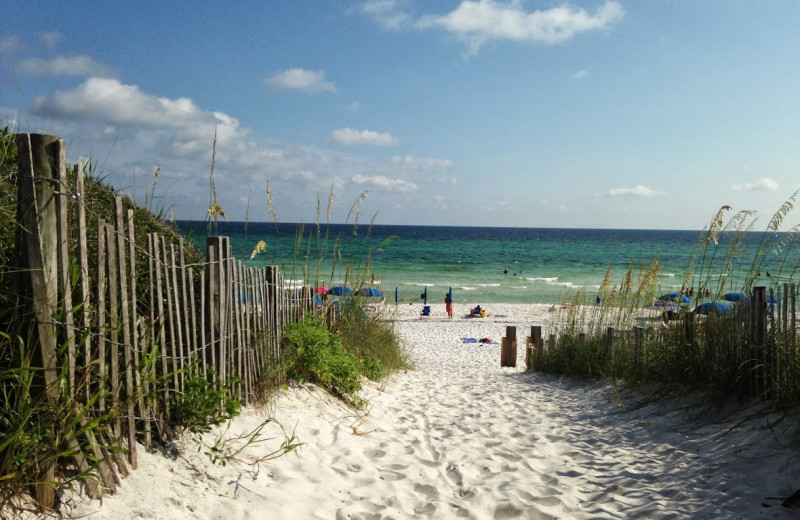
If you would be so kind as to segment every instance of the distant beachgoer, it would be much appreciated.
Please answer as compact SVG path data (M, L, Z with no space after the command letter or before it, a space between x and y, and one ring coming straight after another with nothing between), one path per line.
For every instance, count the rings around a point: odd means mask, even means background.
M371 285L375 285L375 277L374 272L371 276Z
M504 269L504 274L508 274L508 269L506 269L508 268Z
M446 294L445 297L446 311L448 315L448 317L452 319L453 317L453 307L452 300L449 295L450 294Z

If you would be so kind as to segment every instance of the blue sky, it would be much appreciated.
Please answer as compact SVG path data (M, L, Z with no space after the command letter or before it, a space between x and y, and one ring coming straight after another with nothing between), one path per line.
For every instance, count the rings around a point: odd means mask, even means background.
M231 220L272 221L266 194L269 185L274 213L281 222L310 222L327 220L328 195L333 191L332 222L352 221L355 204L362 223L604 228L701 229L721 205L760 212L764 228L768 219L800 186L800 3L795 0L604 0L576 1L494 0L454 1L434 0L170 2L144 0L124 3L35 1L19 3L0 18L0 123L18 132L51 133L66 139L69 161L91 158L106 181L143 203L156 169L161 167L153 204L180 219L205 220L210 201L209 178L215 129L217 133L215 176L218 203Z

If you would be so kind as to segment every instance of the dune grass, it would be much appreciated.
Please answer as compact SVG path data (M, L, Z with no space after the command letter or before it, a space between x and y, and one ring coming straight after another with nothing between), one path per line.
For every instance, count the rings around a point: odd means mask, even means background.
M800 361L795 320L796 273L800 259L798 244L800 226L780 231L795 202L796 192L770 218L763 233L755 234L758 213L747 210L732 213L732 207L723 205L700 235L683 277L683 287L689 303L673 303L674 307L654 307L662 291L659 282L660 264L657 257L648 265L631 265L622 280L615 282L607 275L598 293L600 303L585 306L586 294L576 294L575 304L554 323L553 339L537 350L535 370L584 379L607 379L632 383L664 384L707 389L718 399L754 397L771 400L779 406L797 406L800 402ZM703 302L726 304L725 313L695 314L694 309ZM765 287L766 298L762 308L754 310L753 296L758 287ZM725 301L725 293L748 294L747 302L732 303ZM758 316L763 316L764 331L757 330Z

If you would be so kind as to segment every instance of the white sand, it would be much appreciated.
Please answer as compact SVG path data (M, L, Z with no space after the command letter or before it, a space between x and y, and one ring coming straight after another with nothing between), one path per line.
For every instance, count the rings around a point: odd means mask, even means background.
M294 386L280 393L269 411L250 409L231 423L224 436L229 439L254 429L272 414L285 430L270 422L263 431L264 442L246 448L225 466L213 465L196 445L182 444L176 457L140 452L140 465L102 505L73 495L69 501L71 515L100 519L349 519L472 518L476 519L549 518L792 518L797 510L761 507L764 496L789 494L800 486L799 454L777 441L788 443L793 430L785 420L769 432L764 418L747 421L723 436L751 410L722 413L695 403L666 400L645 403L628 391L617 396L608 385L565 382L552 377L524 373L523 349L519 349L517 368L500 368L500 345L462 342L463 337L500 341L508 325L515 325L522 343L531 325L548 325L547 306L489 305L490 315L506 314L504 318L446 320L443 305L435 305L432 319L419 320L420 304L400 306L397 325L418 369L396 375L382 385L369 384L362 393L371 404L360 416L313 386ZM294 453L272 460L255 462L279 447L285 434L294 432L304 445ZM466 311L456 306L457 317Z

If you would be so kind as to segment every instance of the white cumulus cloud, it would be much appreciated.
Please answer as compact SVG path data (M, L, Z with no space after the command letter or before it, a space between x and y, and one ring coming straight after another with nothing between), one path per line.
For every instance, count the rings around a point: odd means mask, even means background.
M522 1L499 2L494 0L478 0L476 1L464 1L454 10L444 15L424 15L416 24L420 29L441 28L454 35L468 45L470 53L474 54L487 42L498 40L508 40L520 42L535 42L553 45L567 41L581 33L606 29L624 17L625 12L617 1L607 1L592 13L582 8L577 8L566 5L543 10L526 11Z
M401 179L392 179L382 175L371 176L358 174L353 176L351 180L354 184L369 186L402 193L412 193L417 191L417 186L415 183Z
M414 169L426 170L437 169L449 169L452 165L452 160L446 159L415 157L410 155L402 156L395 155L391 159L392 163L395 164L405 166Z
M325 79L325 73L321 71L312 71L299 68L294 68L285 71L279 72L265 79L266 85L272 88L295 90L306 93L312 94L322 92L337 92L335 84Z
M135 85L124 84L115 79L89 78L73 90L58 91L51 96L38 96L33 103L33 112L47 117L101 120L112 124L141 125L160 127L181 127L199 121L213 120L213 114L201 110L188 98L169 99L144 93Z
M766 190L771 191L775 191L779 189L778 183L773 178L763 178L753 183L735 184L733 185L733 189L740 192L749 191L762 191Z
M573 73L569 76L573 79L584 79L590 76L589 71L585 70L586 69L582 69Z
M22 61L17 68L18 73L25 76L48 77L66 76L87 77L94 77L109 78L115 75L114 70L109 66L84 55L77 55L73 56L61 56L50 59L36 58L32 58Z
M331 133L331 137L334 142L341 144L349 145L364 144L378 146L387 146L396 144L399 140L390 134L367 130L356 130L349 128L337 129Z
M664 192L657 191L642 185L637 185L632 188L613 188L608 190L607 195L613 197L625 196L642 197L647 198L664 195Z
M404 11L407 2L400 0L371 0L353 7L352 11L362 14L370 18L380 26L383 30L390 31L395 31L410 25L411 21L411 16Z

